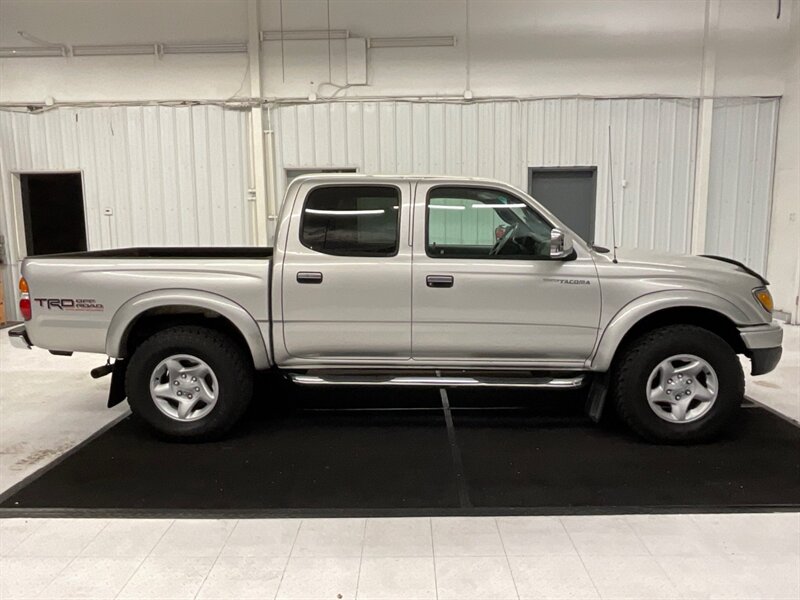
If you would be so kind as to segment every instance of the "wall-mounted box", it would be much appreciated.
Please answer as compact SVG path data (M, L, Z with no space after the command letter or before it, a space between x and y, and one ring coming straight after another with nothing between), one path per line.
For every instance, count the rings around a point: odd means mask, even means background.
M347 83L351 85L363 85L367 84L367 69L366 42L366 38L347 38L346 43L347 71Z

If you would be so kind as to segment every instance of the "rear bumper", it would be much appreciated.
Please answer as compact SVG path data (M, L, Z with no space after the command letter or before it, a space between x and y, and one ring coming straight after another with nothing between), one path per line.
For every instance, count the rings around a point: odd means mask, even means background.
M777 366L782 354L782 345L783 331L780 324L776 321L772 321L772 323L763 325L744 327L738 328L745 347L745 353L752 361L751 374L755 376L770 372Z
M32 345L28 337L25 326L23 325L10 329L8 334L12 345L17 348L27 349L31 349Z

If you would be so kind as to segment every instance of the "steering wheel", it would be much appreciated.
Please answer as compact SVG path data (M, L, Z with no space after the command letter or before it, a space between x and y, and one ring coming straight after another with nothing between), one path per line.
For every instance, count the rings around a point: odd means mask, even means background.
M513 235L517 229L520 223L514 223L505 233L501 239L496 242L490 251L489 256L498 255L505 246L509 240L513 238Z

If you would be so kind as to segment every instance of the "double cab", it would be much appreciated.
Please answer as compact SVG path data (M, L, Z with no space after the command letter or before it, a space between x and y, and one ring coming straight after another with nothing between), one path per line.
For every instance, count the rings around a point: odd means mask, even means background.
M55 353L94 352L116 359L105 371L113 371L109 404L128 400L133 413L161 434L177 438L207 439L222 436L240 419L252 397L257 371L273 371L300 385L419 386L566 389L585 386L595 418L608 403L635 432L654 442L691 442L716 436L733 420L744 395L744 376L738 355L748 356L754 376L774 369L781 355L782 328L772 319L772 300L764 278L738 262L720 257L671 255L642 251L613 251L585 242L530 196L500 181L459 177L340 175L299 176L287 187L272 247L206 248L132 248L32 257L23 260L19 308L26 322L9 333L18 347L40 346Z

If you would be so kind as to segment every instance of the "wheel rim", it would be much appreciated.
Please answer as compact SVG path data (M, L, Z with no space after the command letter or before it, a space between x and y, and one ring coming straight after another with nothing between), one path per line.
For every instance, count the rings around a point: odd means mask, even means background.
M647 386L648 405L658 417L672 423L687 423L695 421L707 414L714 404L718 395L718 379L713 367L705 360L697 356L688 354L682 354L669 357L658 364L649 375Z
M196 421L208 415L216 404L219 391L218 381L214 372L207 363L194 356L186 354L171 355L159 363L154 370L150 379L150 391L152 399L158 409L171 419L183 422Z

